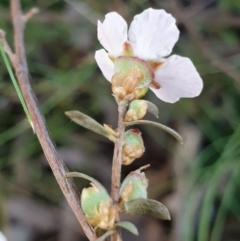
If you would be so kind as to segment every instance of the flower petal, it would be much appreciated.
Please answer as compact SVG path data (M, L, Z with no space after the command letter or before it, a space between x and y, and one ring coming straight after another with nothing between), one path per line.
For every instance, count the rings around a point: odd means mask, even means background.
M0 231L0 241L7 241L7 239L4 234Z
M104 76L107 80L111 82L111 79L114 73L114 65L110 58L109 57L107 53L104 49L102 49L95 52L95 59Z
M102 46L108 51L110 55L112 55L116 57L120 55L122 52L122 45L126 40L127 42L127 24L125 20L118 14L116 12L112 12L105 15L105 19L102 24L99 20L98 23L98 38Z
M133 46L134 54L140 58L147 60L155 60L168 55L171 53L173 47L177 41L179 36L179 30L177 29L176 22L172 15L167 13L163 10L157 10L150 8L135 16L130 26L129 33L129 39Z
M151 88L157 97L166 102L173 103L179 100L180 98L185 97L189 98L198 96L202 92L203 84L202 80L193 64L189 58L187 58L175 55L170 56L164 64L156 70L155 75L155 81L159 83L161 87L159 89L155 89Z

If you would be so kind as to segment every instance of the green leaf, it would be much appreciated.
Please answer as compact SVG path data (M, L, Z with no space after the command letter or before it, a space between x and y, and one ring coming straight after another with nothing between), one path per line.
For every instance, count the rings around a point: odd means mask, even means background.
M127 230L135 235L138 235L138 231L135 225L130 222L124 221L118 223L114 226L118 226L123 228Z
M156 218L165 220L169 220L171 219L170 216L168 209L161 203L155 200L150 199L146 199L138 198L140 199L136 199L129 202L125 202L124 205L125 210L124 211L128 214L133 215L150 216Z
M65 174L65 178L73 178L71 177L83 178L92 182L93 183L100 189L107 192L107 191L103 185L95 179L92 177L82 173L76 172L67 172L69 173Z
M170 128L162 124L156 122L145 120L136 120L138 121L126 122L125 123L126 126L137 125L149 125L163 130L170 134L177 139L180 143L181 144L183 144L183 140L181 136L177 132Z
M154 115L154 116L158 118L159 116L159 111L156 105L149 101L144 100L147 104L148 105L147 110L148 112Z
M102 236L95 240L96 241L105 241L105 239L116 232L115 230L109 230L102 235Z
M109 132L101 125L92 118L78 111L72 110L74 111L68 111L64 113L71 119L71 120L80 125L90 130L106 137L110 140L114 142L116 141L116 137L111 133Z

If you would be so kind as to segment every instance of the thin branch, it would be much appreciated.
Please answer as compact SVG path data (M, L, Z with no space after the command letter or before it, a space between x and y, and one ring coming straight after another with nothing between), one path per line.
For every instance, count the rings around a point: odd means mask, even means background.
M112 170L112 180L111 193L111 197L113 201L113 205L115 205L116 209L118 210L119 191L121 182L121 176L122 158L122 154L123 140L125 128L125 123L124 121L127 107L125 102L119 102L118 105L118 138L115 144L114 149L113 159ZM114 241L121 240L120 235L120 231L119 233L118 229L116 233L112 235L111 240ZM117 210L116 223L117 222L119 222L119 215Z
M171 0L171 2L173 9L174 14L185 27L192 38L192 39L199 50L199 51L206 60L210 61L213 66L214 66L222 72L233 79L236 83L238 88L240 88L240 73L234 70L234 68L227 62L226 62L208 48L208 44L203 38L201 35L193 25L192 23L193 22L186 18L187 17L183 14L183 11L177 0Z
M5 33L4 31L0 29L0 42L2 45L4 50L7 54L8 55L10 60L12 63L13 65L15 61L15 55L12 51L5 38Z
M28 76L28 69L25 52L24 41L24 30L25 24L22 13L20 4L20 0L11 0L11 10L14 33L15 61L12 63L14 67L17 78L19 82L20 88L30 114L34 127L37 136L42 147L44 153L47 159L55 177L61 189L73 211L90 241L94 241L96 238L92 229L85 219L85 216L80 207L79 200L79 195L75 186L71 178L66 180L64 177L68 170L63 161L60 157L52 140L47 129L44 118L41 113L37 103L36 97L32 89ZM7 52L12 62L11 52L7 51Z
M29 21L32 17L38 13L39 13L39 9L35 7L31 9L29 11L23 15L23 21L25 22Z

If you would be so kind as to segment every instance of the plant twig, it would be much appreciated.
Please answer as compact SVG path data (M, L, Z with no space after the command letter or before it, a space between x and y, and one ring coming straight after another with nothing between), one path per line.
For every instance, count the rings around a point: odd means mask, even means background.
M0 43L2 44L3 48L3 49L7 54L12 64L14 65L15 59L15 55L12 51L5 38L5 33L4 31L0 29Z
M39 9L35 7L33 7L33 8L28 11L28 12L23 15L23 19L25 23L26 22L30 20L35 14L39 13Z
M85 233L90 241L94 241L96 237L90 225L86 222L85 216L80 207L79 195L75 186L72 179L64 179L65 175L68 171L63 161L57 152L55 145L52 140L47 129L44 118L41 113L37 103L36 97L33 91L29 80L28 73L28 69L25 52L24 41L24 32L25 22L22 13L21 9L20 0L11 0L11 9L12 19L14 31L14 42L15 52L14 56L8 48L6 42L3 41L5 50L13 64L22 94L25 101L31 117L35 131L47 160L60 187L75 215L82 226Z
M115 142L113 158L112 171L111 197L115 206L117 210L116 217L116 222L119 222L118 205L119 193L121 178L122 157L122 152L123 140L125 128L125 122L124 122L127 106L128 105L124 102L119 102L118 105L118 138L116 142ZM111 236L111 240L114 241L121 240L120 235L120 233L117 229L117 232Z

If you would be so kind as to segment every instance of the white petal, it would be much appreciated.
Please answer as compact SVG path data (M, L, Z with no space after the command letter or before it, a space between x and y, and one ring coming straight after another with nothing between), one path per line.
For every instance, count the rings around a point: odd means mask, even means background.
M177 41L179 36L179 30L177 29L176 22L172 15L167 13L163 10L157 10L150 8L135 16L130 26L129 33L129 39L133 46L134 54L140 58L148 60L155 60L168 55L171 53L173 47Z
M95 59L104 76L107 80L111 82L111 79L114 73L114 65L112 61L109 57L107 53L104 49L102 49L95 52Z
M7 241L7 240L4 234L0 231L0 241Z
M189 58L182 57L180 56L174 55L169 57L163 65L156 70L155 75L155 81L159 83L161 87L160 89L156 89L150 88L155 93L157 97L166 102L173 103L179 100L180 98L185 97L189 98L198 96L202 92L203 84L202 80L193 64Z
M112 55L116 57L120 55L122 52L122 45L126 40L127 42L127 24L125 20L118 14L115 12L110 12L112 13L108 13L105 17L105 19L102 24L99 20L98 23L98 38L102 46L108 51L110 55Z

